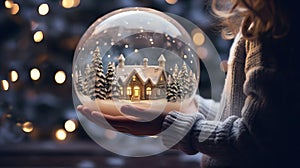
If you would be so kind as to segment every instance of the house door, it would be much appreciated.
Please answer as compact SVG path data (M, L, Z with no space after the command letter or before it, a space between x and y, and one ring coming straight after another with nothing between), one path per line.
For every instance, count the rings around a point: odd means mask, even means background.
M134 86L133 90L134 92L132 98L134 100L140 100L140 87L138 86Z

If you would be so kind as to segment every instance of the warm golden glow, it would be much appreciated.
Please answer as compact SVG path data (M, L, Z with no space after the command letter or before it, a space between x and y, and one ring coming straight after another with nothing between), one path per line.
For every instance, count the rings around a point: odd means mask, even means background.
M172 5L177 3L177 0L165 0L167 3Z
M2 88L5 92L6 91L9 89L9 84L7 80L2 80L1 84L2 82Z
M56 83L60 84L64 83L66 79L66 75L64 71L60 71L56 72L54 79L55 78Z
M43 40L44 36L42 31L38 31L34 33L33 38L35 42L41 42Z
M10 0L6 0L4 4L6 8L8 8L9 9L13 7L13 2Z
M147 87L146 90L146 95L151 95L151 87Z
M10 72L10 78L12 82L16 82L18 79L18 75L17 71L13 70Z
M34 128L32 123L28 121L24 123L23 122L22 129L23 131L27 133L28 133L32 132Z
M33 68L32 70L31 68L30 75L31 79L34 80L38 80L39 79L41 75L39 70L37 68Z
M137 97L138 97L140 92L140 88L138 86L134 86L134 96Z
M38 9L38 13L41 15L45 15L48 14L49 10L49 8L48 4L44 3L45 4L41 4Z
M132 95L132 91L131 87L127 87L127 95Z
M194 44L199 46L203 45L204 41L205 41L205 37L204 37L203 33L198 32L194 34L193 37L193 42L196 43Z
M67 135L66 131L63 129L58 129L55 134L56 139L62 141L66 139Z
M77 126L76 122L73 120L67 120L64 125L65 130L68 132L74 132L76 130Z
M76 7L80 4L80 0L62 0L61 3L61 5L65 8L71 8Z
M11 13L12 15L16 15L19 11L19 9L20 9L18 4L17 3L13 3L11 9Z

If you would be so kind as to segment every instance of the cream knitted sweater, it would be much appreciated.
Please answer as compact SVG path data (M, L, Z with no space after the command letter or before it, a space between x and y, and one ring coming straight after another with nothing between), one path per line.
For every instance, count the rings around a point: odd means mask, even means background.
M298 84L295 83L297 78L291 77L296 74L285 74L296 70L289 68L288 63L281 63L284 65L279 66L283 52L279 54L281 42L277 44L255 40L251 41L244 39L241 35L237 36L232 45L228 62L228 70L221 101L217 103L211 100L196 96L199 112L193 115L183 114L179 112L170 112L166 117L163 125L164 129L169 128L173 130L163 135L164 144L168 147L181 150L189 154L194 154L198 152L204 153L201 164L201 168L227 167L233 167L244 168L249 167L253 168L264 167L286 167L281 161L286 160L284 156L289 155L291 145L300 143L292 140L288 124L291 123L291 127L299 128L296 123L298 119L293 118L289 120L289 117L299 117L299 107L290 104L300 98L290 100L293 91ZM295 146L295 151L299 151L299 146ZM216 114L213 120L209 120L213 115ZM290 116L281 115L288 112ZM291 142L290 146L285 145Z

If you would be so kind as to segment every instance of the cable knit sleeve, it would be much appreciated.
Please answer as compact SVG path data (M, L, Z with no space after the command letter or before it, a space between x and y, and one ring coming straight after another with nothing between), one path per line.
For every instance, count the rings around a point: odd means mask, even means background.
M198 111L202 114L204 115L205 119L210 120L214 120L219 110L220 103L215 101L216 100L208 99L204 98L199 95L196 95L195 97L195 101L198 107Z
M272 129L272 123L276 120L272 120L271 113L276 113L276 106L274 106L276 99L274 96L274 89L278 89L274 82L277 82L274 60L268 58L262 50L260 43L253 41L248 41L246 44L246 57L245 74L246 78L243 90L246 97L242 110L238 113L242 115L239 117L231 115L222 121L210 121L203 118L205 117L191 117L189 124L185 124L187 118L177 112L171 112L166 118L163 127L166 128L175 123L178 127L174 126L173 129L190 129L181 141L172 147L174 148L182 150L189 154L200 152L219 160L231 160L236 157L247 157L254 153L252 152L257 150L258 146L271 142L271 135L276 131ZM168 142L172 141L172 137L166 134L163 141Z

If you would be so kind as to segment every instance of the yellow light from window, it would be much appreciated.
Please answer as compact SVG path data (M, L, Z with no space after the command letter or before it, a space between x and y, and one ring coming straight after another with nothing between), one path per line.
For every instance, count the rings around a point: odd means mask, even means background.
M6 91L9 89L9 84L7 80L2 80L1 84L2 82L2 88L5 92Z
M12 15L16 15L19 11L19 9L20 9L18 4L17 3L13 3L11 9L11 13Z
M193 41L195 44L195 45L199 46L203 45L204 41L205 41L205 37L204 37L203 33L198 32L194 34L193 37Z
M167 3L172 5L177 3L177 0L166 0Z
M73 120L67 120L64 125L65 130L68 132L72 132L76 130L77 125L75 121Z
M32 123L28 121L24 123L23 122L22 129L23 131L27 133L28 133L32 132L34 128Z
M30 75L31 79L34 80L38 80L39 79L41 75L39 70L37 68L33 68L32 70L31 68Z
M64 71L57 71L54 78L55 78L56 83L60 84L64 83L66 79L66 75Z
M63 129L58 129L55 134L56 139L62 141L66 139L67 135L66 131Z
M6 8L8 8L9 9L13 7L13 2L10 0L6 0L4 4Z
M18 75L17 71L13 70L10 72L10 78L12 82L16 82L18 79Z
M34 33L33 38L35 42L41 42L43 40L44 36L42 31L38 31Z
M49 8L48 4L44 3L40 5L38 9L38 13L41 15L45 15L48 14L49 10Z

